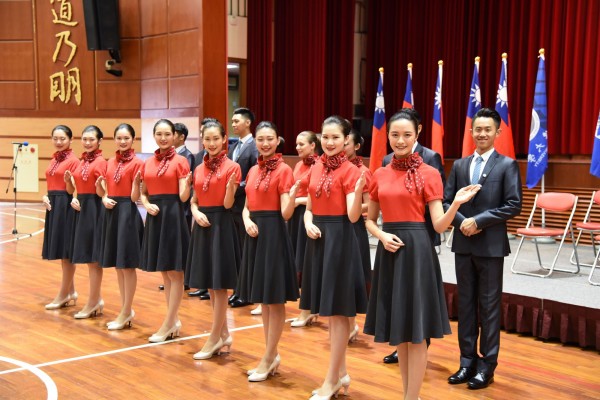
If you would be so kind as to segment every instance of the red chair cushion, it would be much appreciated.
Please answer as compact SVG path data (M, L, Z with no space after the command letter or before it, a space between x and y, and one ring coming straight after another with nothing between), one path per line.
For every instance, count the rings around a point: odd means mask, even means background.
M584 230L596 231L600 231L600 223L590 222L578 222L576 225L577 228Z
M518 228L516 233L524 236L543 237L548 237L559 236L563 235L564 229L554 228L549 228L533 227L531 228Z

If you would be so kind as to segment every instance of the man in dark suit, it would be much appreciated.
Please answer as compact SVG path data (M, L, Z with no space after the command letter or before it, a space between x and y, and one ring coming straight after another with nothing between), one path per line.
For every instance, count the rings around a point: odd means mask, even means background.
M232 208L232 212L241 248L243 248L246 232L242 217L242 213L245 203L246 197L245 190L247 174L251 167L257 163L258 153L251 131L251 125L254 120L254 114L247 108L239 108L233 111L232 122L233 134L239 136L239 140L228 148L228 157L240 165L242 174L240 184L235 194L234 204ZM243 301L234 293L229 299L229 304L233 307L241 307L250 304Z
M424 163L429 165L437 169L441 176L443 185L445 185L445 173L441 158L439 154L433 150L423 146L420 143L416 142L413 148L413 153L418 153L422 158ZM427 230L430 238L434 246L441 246L441 239L440 234L437 233L433 227L428 207L426 207L425 214L425 221ZM396 351L384 357L383 361L387 364L398 363L398 358L397 351ZM421 118L415 109L407 109L414 114L416 119L419 123L418 128L418 134L422 132ZM382 164L383 167L387 166L391 161L394 154L393 152L384 157ZM427 340L428 347L430 342L428 338Z
M501 116L494 110L483 108L473 116L471 132L477 149L473 155L455 161L445 187L444 206L450 205L459 189L473 183L481 184L480 192L469 202L461 205L452 224L455 228L452 249L455 254L455 267L458 291L458 330L460 353L460 369L447 379L450 384L468 383L469 389L482 389L492 383L499 352L502 287L504 258L511 252L507 236L507 220L519 216L522 206L522 190L519 169L516 161L500 154L494 150L494 141L500 133ZM479 340L479 357L477 349L478 336Z

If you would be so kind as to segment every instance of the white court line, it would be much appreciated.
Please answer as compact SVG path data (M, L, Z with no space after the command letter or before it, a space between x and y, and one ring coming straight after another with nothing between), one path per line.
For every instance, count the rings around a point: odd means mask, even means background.
M0 241L0 244L8 243L32 237L41 233L45 230L43 228L30 234L24 234L28 236L18 237L16 237L8 240L2 241ZM22 218L30 219L38 221L44 223L46 219L41 219L41 218L22 215L17 214L17 217ZM1 215L6 215L13 216L14 214L12 213L0 212Z
M12 364L21 366L20 370L26 370L32 373L42 380L42 381L46 387L48 393L47 400L54 400L58 399L58 392L57 387L53 380L44 372L40 370L35 366L21 361L5 357L0 356L0 361Z
M111 355L134 350L152 347L172 343L210 336L210 333L204 333L202 334L178 338L158 343L149 343L141 345L119 349L98 353L90 354L82 356L59 360L34 365L30 368L40 368L65 363L83 360L105 356ZM248 326L230 329L230 332L235 332L250 329L263 327L263 324L256 324ZM0 372L1 375L28 370L30 369L26 367L21 367L3 371ZM288 319L284 322L289 322L293 320L293 319Z

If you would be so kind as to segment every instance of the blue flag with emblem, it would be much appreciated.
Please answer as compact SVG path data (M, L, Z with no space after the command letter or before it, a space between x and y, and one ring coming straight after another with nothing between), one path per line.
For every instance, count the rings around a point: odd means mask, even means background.
M539 64L536 81L530 132L526 182L527 187L531 189L536 186L546 171L548 164L548 143L547 120L547 103L546 90L544 49L540 49Z

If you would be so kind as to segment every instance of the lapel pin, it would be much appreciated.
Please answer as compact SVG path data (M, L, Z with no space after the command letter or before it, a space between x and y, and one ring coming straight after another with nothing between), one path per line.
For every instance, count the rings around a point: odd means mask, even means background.
M487 177L487 174L485 174L481 175L485 178Z

